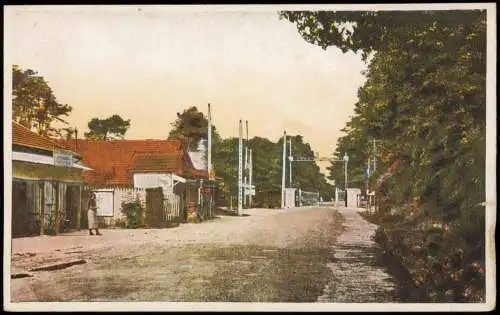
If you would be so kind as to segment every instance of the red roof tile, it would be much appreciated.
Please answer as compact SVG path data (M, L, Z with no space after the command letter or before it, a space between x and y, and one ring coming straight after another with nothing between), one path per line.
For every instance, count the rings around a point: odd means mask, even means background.
M184 161L183 157L182 152L176 152L172 153L139 153L134 155L132 166L132 170L135 172L159 172L159 171L175 173L183 173L184 167Z
M66 150L70 149L70 148L61 143L55 142L58 141L40 135L32 131L18 123L12 120L12 144L27 147L45 150L48 151L53 151L56 149L62 149Z
M208 175L208 171L202 170L193 169L192 171L191 169L191 175L195 177L202 177L206 178L210 177Z
M78 139L80 140L58 140L62 144L68 146L82 155L84 163L90 166L94 171L83 172L83 178L86 183L93 184L110 185L133 184L133 171L143 171L147 172L156 171L172 172L171 164L173 159L178 167L174 173L180 176L186 176L189 174L193 176L204 176L202 173L194 175L191 171L193 167L185 148L183 140L116 140L102 141Z

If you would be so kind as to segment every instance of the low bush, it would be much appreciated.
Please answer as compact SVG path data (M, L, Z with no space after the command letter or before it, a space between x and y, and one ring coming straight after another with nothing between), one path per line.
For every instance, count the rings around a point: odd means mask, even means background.
M116 219L114 225L117 227L122 228L126 228L127 226L127 220L123 219Z
M454 221L445 223L437 219L417 214L413 211L402 211L396 215L388 213L376 215L379 227L373 239L404 268L411 279L414 290L425 292L424 296L419 294L421 302L485 302L485 266L484 239L484 212L478 209L473 217L463 217Z
M97 217L98 227L101 228L106 228L108 227L108 223L106 221L104 217L97 216L99 217Z
M144 210L139 200L135 200L135 201L127 203L123 201L121 211L127 217L126 226L128 228L133 228L131 229L137 228L144 227Z

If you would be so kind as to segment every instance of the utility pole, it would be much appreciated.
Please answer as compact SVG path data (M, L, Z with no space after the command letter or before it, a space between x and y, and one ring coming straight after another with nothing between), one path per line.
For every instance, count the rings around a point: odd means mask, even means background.
M243 197L243 201L245 208L248 204L248 199L247 201L248 195L248 154L249 156L248 149L248 120L246 120L245 123L245 131L246 135L245 139L245 143L244 147L245 147L244 153L245 151L244 162L244 182Z
M367 163L366 178L365 189L367 198L368 200L369 187L369 183L371 172L372 174L371 167L371 162L369 157Z
M249 149L249 186L252 187L252 174L253 170L252 157L252 153L253 153L252 149ZM252 194L249 194L249 206L251 209L252 203ZM253 188L252 191L254 191Z
M238 217L241 213L242 209L242 174L242 167L243 169L242 160L242 150L243 152L242 135L243 131L242 130L242 120L240 120L239 123L239 133L238 154L238 208L237 213Z
M213 180L212 175L212 163L211 159L212 135L211 118L211 114L210 103L208 103L208 129L207 133L208 133L207 139L208 137L207 154L207 169L209 176L209 180Z
M345 203L345 207L349 206L348 205L348 199L347 201L348 194L348 190L347 186L348 181L347 172L348 162L348 158L347 154L344 155L344 159L345 165L344 163L345 179L345 191L344 195Z
M282 169L282 181L281 204L281 208L284 209L285 205L285 189L286 181L285 183L286 175L286 131L284 131L283 138L283 146Z
M243 196L243 207L247 206L246 205L246 200L247 190L246 186L247 178L246 172L247 166L246 161L247 149L244 144L243 146L244 148L243 153L244 151L243 162L243 188L242 192Z
M208 133L207 140L208 138L207 153L207 162L208 182L210 186L210 190L209 213L209 217L213 217L214 197L214 183L215 179L213 174L212 159L212 129L211 114L211 110L210 103L208 103Z
M244 209L247 208L247 198L248 188L247 190L248 183L248 179L246 175L244 175L243 178L243 207Z
M290 136L289 143L289 186L292 187L292 139Z
M346 160L344 169L345 171L345 194L344 192L345 196L344 198L345 200L345 206L346 208L348 203L347 200L347 162Z

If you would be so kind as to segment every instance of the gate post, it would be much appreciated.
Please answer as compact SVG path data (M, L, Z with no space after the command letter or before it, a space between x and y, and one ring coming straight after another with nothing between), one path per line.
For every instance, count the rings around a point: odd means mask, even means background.
M298 189L299 201L299 207L302 207L302 192L300 188Z
M56 181L55 186L55 232L56 235L59 235L60 231L60 185L59 181Z

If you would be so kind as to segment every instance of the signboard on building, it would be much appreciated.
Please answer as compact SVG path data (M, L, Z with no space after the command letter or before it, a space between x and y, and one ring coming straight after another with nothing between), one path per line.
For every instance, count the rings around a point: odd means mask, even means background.
M113 191L95 191L96 196L97 212L97 216L113 216L113 205L114 207L113 198Z
M54 160L54 164L55 166L66 167L72 167L73 165L73 154L71 151L63 150L54 150L53 156Z

